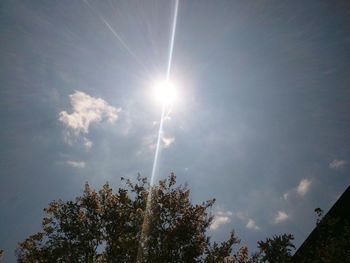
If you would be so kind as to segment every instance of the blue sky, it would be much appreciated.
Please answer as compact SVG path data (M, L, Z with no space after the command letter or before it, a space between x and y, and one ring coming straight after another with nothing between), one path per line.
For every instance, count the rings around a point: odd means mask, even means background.
M328 3L324 1L180 1L179 5L170 77L178 84L179 96L164 123L164 134L157 178L163 178L174 170L180 183L187 182L192 190L192 201L199 202L215 197L217 201L212 213L216 216L210 233L217 240L227 237L230 229L234 228L244 244L255 247L256 241L270 235L287 232L295 234L297 246L305 239L315 224L314 208L321 207L327 211L349 184L350 135L350 77L350 10L347 2ZM70 199L80 194L86 180L97 189L108 180L114 187L120 186L120 177L136 178L137 173L150 177L153 162L161 109L151 96L151 82L166 74L175 1L6 1L0 2L0 50L2 59L0 69L1 86L0 91L0 169L0 247L6 251L6 261L13 262L15 245L30 234L39 230L44 207L55 198Z

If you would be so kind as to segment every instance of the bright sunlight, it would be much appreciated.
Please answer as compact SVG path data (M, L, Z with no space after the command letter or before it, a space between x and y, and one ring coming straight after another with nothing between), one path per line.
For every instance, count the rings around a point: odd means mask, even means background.
M168 80L164 80L166 81L160 81L156 82L153 86L153 95L156 101L162 105L163 106L169 106L175 103L176 100L178 95L175 84Z

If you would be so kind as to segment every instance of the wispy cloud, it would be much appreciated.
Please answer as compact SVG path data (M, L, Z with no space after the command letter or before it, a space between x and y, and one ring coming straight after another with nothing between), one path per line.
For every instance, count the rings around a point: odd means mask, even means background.
M283 194L283 199L286 200L287 200L294 197L300 196L304 196L309 190L311 186L312 182L313 181L307 178L303 178L299 183L298 186L289 190Z
M215 213L213 221L210 227L211 230L215 230L219 228L221 226L225 224L227 224L231 222L231 218L233 214L231 211L219 211Z
M286 212L282 211L278 211L276 215L274 217L274 223L277 224L285 221L289 219L289 215Z
M236 220L240 221L245 224L245 226L247 229L258 230L261 228L256 224L255 220L254 220L248 216L246 212L240 211L237 212L231 213L230 216L233 219L231 220Z
M332 169L337 170L342 168L346 165L346 161L344 160L340 160L337 159L333 160L333 161L329 163L329 168Z
M145 147L147 153L147 155L149 151L154 151L156 147L156 134L149 134L144 136L141 141L142 147L143 148L139 150L142 152L143 152Z
M311 180L307 179L302 179L299 184L297 188L297 193L302 196L303 196L308 192L311 185Z
M96 123L106 121L110 123L114 123L118 118L118 114L121 110L121 108L116 108L110 105L104 100L100 98L95 98L83 92L79 91L75 91L73 94L69 95L71 105L73 109L72 113L68 113L67 111L61 111L59 114L59 121L63 123L76 136L83 134L88 134L90 125ZM92 147L92 142L84 137L83 142L86 148L88 149ZM71 138L72 133L68 132L66 136L66 141L71 144Z
M88 150L92 147L93 143L92 141L84 137L83 140L84 145L87 150Z
M72 167L77 168L85 168L86 164L85 162L81 161L74 161L71 160L67 161L67 164Z
M250 229L259 230L260 228L253 219L248 219L248 221L246 225L246 228Z
M163 137L162 140L165 148L167 148L171 146L175 141L175 138L173 137Z

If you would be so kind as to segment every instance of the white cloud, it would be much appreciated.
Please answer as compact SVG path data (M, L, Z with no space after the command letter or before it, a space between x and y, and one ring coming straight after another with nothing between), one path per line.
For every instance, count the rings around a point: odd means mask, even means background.
M298 186L289 190L284 193L282 197L285 201L289 200L293 200L296 197L300 196L304 196L309 190L312 183L312 180L305 178L299 182Z
M74 161L69 160L68 162L67 160L67 164L72 167L77 168L85 168L86 164L85 162L81 161L80 162Z
M142 146L142 149L139 150L143 152L144 147L145 148L149 151L154 152L157 146L157 135L156 133L152 133L143 137L141 142ZM174 137L170 137L162 136L161 139L161 146L165 148L169 148L175 142L175 138Z
M156 147L156 134L149 134L151 135L147 135L142 138L142 143L141 141L142 147L143 149L144 147L149 151L154 151ZM142 148L140 151L144 152L143 151Z
M91 149L91 148L93 144L94 143L90 140L84 137L83 139L84 145L86 149L87 150Z
M63 123L69 128L73 130L78 134L83 133L87 134L89 130L89 126L93 123L102 122L100 121L107 120L107 122L112 123L116 121L118 117L118 114L121 110L121 108L117 108L110 106L107 102L100 98L95 98L83 92L79 91L75 91L73 94L69 95L71 104L73 108L73 113L68 113L65 111L61 111L59 114L59 120Z
M210 227L211 230L215 230L219 228L221 226L225 224L227 224L231 222L232 212L228 211L219 211L215 213L214 218Z
M167 148L171 146L175 141L175 138L173 137L163 137L162 140L164 144L164 147Z
M255 230L259 230L260 228L253 219L248 217L248 216L245 212L239 211L232 213L234 212L228 211L220 211L216 213L215 214L214 219L212 224L210 228L214 230L220 227L221 225L229 223L233 220L238 220L244 223L246 228L249 229Z
M344 160L338 160L337 159L333 160L330 164L329 162L329 167L330 169L334 169L335 170L340 169L346 165L346 161Z
M299 184L297 188L297 193L302 196L304 196L308 191L311 185L311 180L307 179L302 179Z
M279 223L286 221L288 218L289 220L289 216L286 212L282 211L278 211L274 218L274 223L278 224Z
M261 227L257 226L256 222L252 219L248 219L248 221L246 225L246 228L250 229L259 230L260 228Z
M234 217L235 217L243 221L246 220L247 217L246 214L241 211L236 212L234 213Z

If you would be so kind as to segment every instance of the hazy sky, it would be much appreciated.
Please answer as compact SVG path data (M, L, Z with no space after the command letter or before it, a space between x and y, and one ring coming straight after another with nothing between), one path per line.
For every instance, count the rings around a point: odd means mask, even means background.
M215 197L217 201L212 213L216 215L210 234L217 240L227 237L233 227L244 244L255 247L256 241L270 235L286 232L295 234L297 246L305 239L315 224L314 208L321 207L327 211L349 184L350 150L350 5L339 1L180 1L170 77L177 83L179 96L165 121L158 179L174 171L181 183L187 182L192 190L192 202L200 202ZM166 75L175 1L29 1L3 0L0 4L0 78L1 82L0 95L0 247L6 251L6 262L13 262L16 244L40 229L43 208L54 199L70 199L80 194L86 180L97 189L108 180L115 187L120 186L120 177L136 178L137 173L150 177L153 162L161 109L151 96L151 82Z

